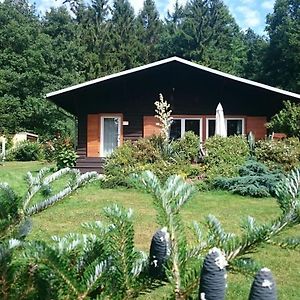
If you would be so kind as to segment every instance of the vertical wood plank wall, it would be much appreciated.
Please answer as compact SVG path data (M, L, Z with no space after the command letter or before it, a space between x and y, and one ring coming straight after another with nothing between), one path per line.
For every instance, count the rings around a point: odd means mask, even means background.
M161 130L161 127L158 125L159 121L155 116L144 116L143 119L143 137L149 137L153 135L159 135Z
M87 133L86 142L87 140L87 152L86 150L87 157L100 157L100 114L89 114L86 119L87 125L86 131ZM246 134L252 131L257 139L262 139L266 137L267 131L265 125L267 121L267 117L251 117L249 116L245 118L245 132ZM156 117L152 116L143 116L143 137L149 137L160 133L161 127L158 125L159 121ZM202 118L202 135L204 141L206 137L206 128L205 116L198 116ZM123 135L123 130L121 130L121 144L123 139L127 140L126 134ZM135 136L134 140L138 138Z
M100 155L100 115L98 114L89 114L87 118L87 156L90 157L99 157Z
M78 118L78 138L77 151L77 155L82 158L86 157L87 155L87 115L79 115Z
M267 118L265 117L253 117L247 116L245 122L246 120L246 133L249 133L250 131L254 134L256 139L263 139L266 137L267 133L267 129L266 129L265 125L267 122Z

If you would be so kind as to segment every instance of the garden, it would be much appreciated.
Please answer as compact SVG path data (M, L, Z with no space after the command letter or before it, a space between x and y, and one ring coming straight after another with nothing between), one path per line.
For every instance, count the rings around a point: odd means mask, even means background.
M126 142L106 159L104 176L93 172L82 174L72 167L77 157L69 140L58 139L46 144L25 142L8 152L8 161L3 161L0 170L0 267L0 299L154 299L278 299L300 299L299 285L300 241L299 231L300 225L300 143L297 136L278 141L270 139L256 141L252 133L248 136L210 137L203 146L196 135L190 132L178 140L170 140L168 134L172 119L166 102L161 98L157 104L157 115L162 125L161 135L139 140L133 143Z

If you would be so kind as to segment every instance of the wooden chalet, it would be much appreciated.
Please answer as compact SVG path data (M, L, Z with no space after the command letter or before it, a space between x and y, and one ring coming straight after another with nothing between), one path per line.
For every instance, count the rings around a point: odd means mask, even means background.
M101 171L103 159L126 140L136 140L141 137L146 137L159 133L158 119L154 117L155 113L154 102L159 99L160 92L171 105L174 120L171 129L171 137L176 138L183 136L186 131L192 131L199 135L202 141L214 134L215 116L215 109L220 101L224 109L228 135L239 134L246 134L251 131L255 134L256 138L264 138L267 134L265 123L282 108L284 99L300 103L300 95L218 71L177 57L173 57L107 76L49 93L45 97L78 118L78 156L77 167L83 171L92 170Z

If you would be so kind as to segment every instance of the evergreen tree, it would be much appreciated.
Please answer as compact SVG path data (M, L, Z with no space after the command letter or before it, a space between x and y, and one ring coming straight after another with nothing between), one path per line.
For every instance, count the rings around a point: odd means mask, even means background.
M138 40L137 33L137 24L134 13L134 9L130 4L128 0L114 0L113 4L110 35L111 51L109 58L114 64L111 69L111 73L122 70L131 68L136 66L140 63L138 59L140 51L141 45Z
M261 36L257 34L250 28L246 32L244 37L246 49L246 59L244 67L244 73L243 75L245 78L257 81L263 81L263 59L268 44L266 40Z
M173 14L169 14L167 20L168 34L165 35L160 48L165 48L164 52L171 53L185 58L220 70L238 75L242 75L242 66L246 58L245 47L242 35L239 28L234 19L230 14L227 8L221 0L214 1L190 0L184 8L180 7L177 1L175 5Z
M266 80L272 85L291 90L295 92L300 92L300 0L277 0L275 3L273 12L267 16L267 25L266 29L270 38L270 43L267 52L265 64Z
M244 57L244 47L239 29L234 19L230 14L228 9L221 0L213 1L193 0L187 3L185 10L185 17L182 26L182 40L185 45L184 50L186 58L226 72L234 73L238 76L241 72L240 68Z
M162 30L162 23L159 18L159 14L153 0L145 0L144 3L143 8L138 16L138 22L141 33L140 40L143 45L143 55L142 59L143 63L147 63L155 61L158 59L158 55L157 46Z
M181 42L181 38L180 34L181 30L181 26L183 19L184 15L184 11L183 7L179 4L178 0L175 1L174 7L174 11L170 12L168 11L164 26L163 25L162 35L158 46L159 48L160 56L163 58L173 56L182 56Z
M78 81L76 60L73 54L78 54L78 48L71 43L68 26L61 28L53 23L62 23L66 17L61 11L55 20L49 23L49 32L44 31L43 25L36 15L35 11L26 1L20 2L7 1L0 4L0 70L0 101L1 105L0 118L0 132L13 133L20 130L28 130L46 136L53 136L58 132L65 131L68 126L65 117L57 111L57 108L42 99L44 92L69 85L74 82Z

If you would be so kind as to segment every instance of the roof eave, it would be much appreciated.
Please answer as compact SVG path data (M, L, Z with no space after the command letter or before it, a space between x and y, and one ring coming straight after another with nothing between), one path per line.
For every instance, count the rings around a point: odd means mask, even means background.
M207 67L198 64L175 56L169 58L158 61L148 64L127 70L123 71L92 80L72 86L65 88L46 94L46 98L49 98L78 89L109 80L115 78L123 76L140 71L144 70L171 62L176 61L181 63L198 69L204 71L230 79L235 81L240 82L276 93L284 95L293 98L300 99L300 95L292 92L277 88L264 84L260 83L247 79L233 75Z

